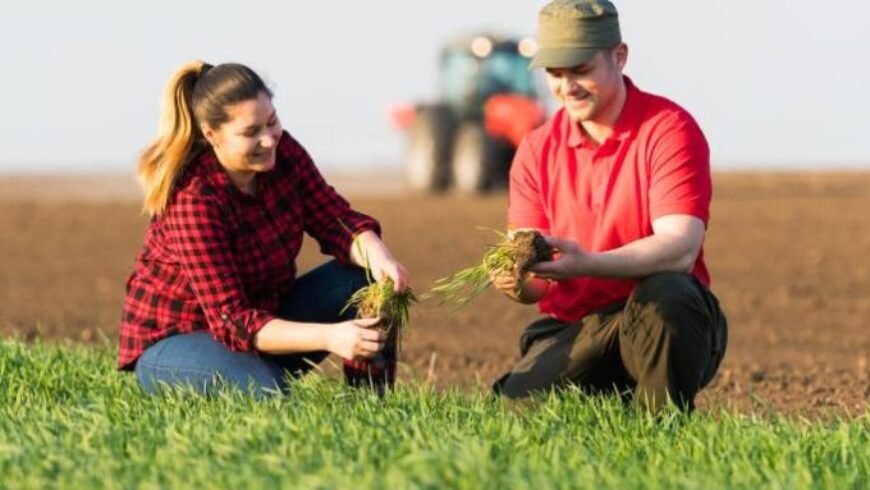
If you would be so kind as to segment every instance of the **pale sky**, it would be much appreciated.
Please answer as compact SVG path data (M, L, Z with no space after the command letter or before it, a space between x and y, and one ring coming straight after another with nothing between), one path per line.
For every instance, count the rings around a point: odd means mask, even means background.
M229 61L243 62L258 71L274 89L276 106L283 123L307 148L321 167L354 169L372 165L398 165L402 154L403 136L388 125L387 110L394 103L433 99L436 95L437 56L440 44L452 35L479 29L514 34L534 34L542 1L498 0L336 0L234 1L0 0L0 172L49 172L132 171L137 153L155 136L161 91L175 67L191 59L203 59L213 64ZM626 72L641 89L669 97L690 110L708 135L715 168L870 168L870 69L868 63L870 3L856 0L822 2L805 0L617 0L624 39L631 49Z

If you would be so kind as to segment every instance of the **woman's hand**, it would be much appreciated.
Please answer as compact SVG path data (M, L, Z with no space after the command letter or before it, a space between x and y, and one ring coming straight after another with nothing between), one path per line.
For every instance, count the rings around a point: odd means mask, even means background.
M380 281L387 277L393 280L395 292L405 291L410 285L410 276L408 272L392 255L386 246L374 232L367 231L357 236L352 245L352 260L359 266L369 268L374 279Z
M380 319L357 319L329 325L329 329L326 340L327 350L346 359L364 359L371 358L383 349L386 338L385 333L377 329L367 328L377 325Z

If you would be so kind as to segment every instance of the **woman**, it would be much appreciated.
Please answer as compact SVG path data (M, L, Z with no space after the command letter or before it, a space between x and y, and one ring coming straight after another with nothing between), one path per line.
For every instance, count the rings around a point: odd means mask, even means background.
M136 267L129 279L120 332L119 369L134 370L144 391L153 392L160 384L190 386L203 393L212 392L218 379L258 395L273 389L286 390L286 376L304 373L332 352L349 361L369 359L383 349L387 338L373 327L378 319L352 320L354 313L339 314L350 295L367 283L361 264L368 264L375 279L392 278L398 291L408 288L409 276L380 239L378 222L356 211L325 182L307 153L280 125L269 90L257 74L242 64L211 65L194 61L181 67L172 77L165 92L160 134L140 157L138 174L144 188L144 210L152 217ZM297 279L295 261L305 232L315 238L323 251L336 259Z

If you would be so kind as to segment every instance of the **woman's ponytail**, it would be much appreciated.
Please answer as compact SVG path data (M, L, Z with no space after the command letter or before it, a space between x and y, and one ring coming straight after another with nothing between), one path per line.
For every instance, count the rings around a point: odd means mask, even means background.
M137 174L144 191L144 200L143 211L151 216L160 215L166 208L175 182L197 145L201 143L200 130L197 126L192 103L194 88L201 73L212 67L201 61L194 61L179 68L173 75L164 92L158 137L144 150L139 159Z
M143 152L139 158L137 174L144 190L144 212L151 216L157 216L164 212L170 200L174 186L184 167L206 143L199 124L205 125L216 130L229 120L226 108L240 102L257 98L260 93L272 95L260 77L251 69L241 64L229 63L212 66L201 61L194 61L179 68L173 75L164 92L162 112L158 136Z

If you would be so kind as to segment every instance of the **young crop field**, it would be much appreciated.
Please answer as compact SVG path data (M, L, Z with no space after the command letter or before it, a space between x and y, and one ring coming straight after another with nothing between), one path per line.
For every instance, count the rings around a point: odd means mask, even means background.
M812 420L765 411L745 413L711 410L689 416L673 411L654 416L627 407L616 398L589 397L573 390L517 405L466 391L433 389L423 382L405 382L383 399L348 387L335 377L313 374L294 383L292 393L258 400L228 390L212 399L177 391L154 396L142 395L132 375L115 372L113 348L8 340L0 342L0 488L621 488L866 488L870 483L870 412Z

